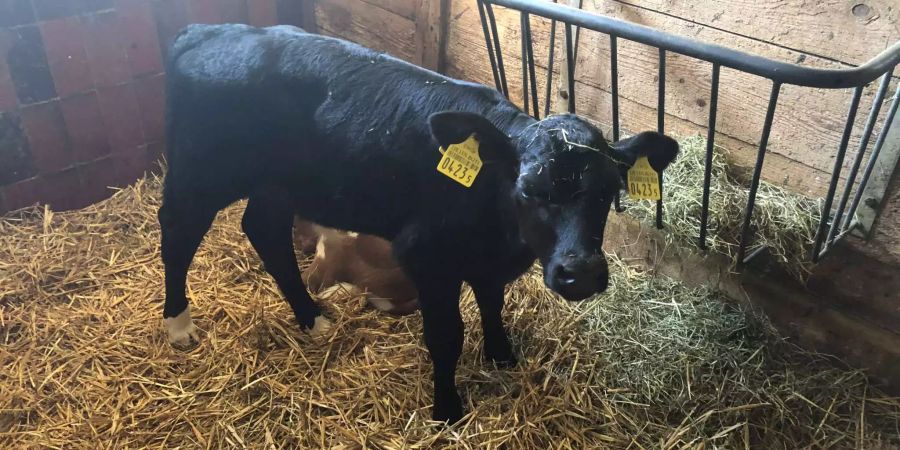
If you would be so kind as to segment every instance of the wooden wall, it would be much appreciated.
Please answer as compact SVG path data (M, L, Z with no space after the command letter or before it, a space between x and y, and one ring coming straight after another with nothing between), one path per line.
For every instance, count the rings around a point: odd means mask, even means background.
M445 71L438 56L444 52L438 38L446 33L445 27L448 2L435 0L301 0L310 3L309 8L314 12L315 24L308 24L322 33L347 39L390 54L421 66L436 70Z

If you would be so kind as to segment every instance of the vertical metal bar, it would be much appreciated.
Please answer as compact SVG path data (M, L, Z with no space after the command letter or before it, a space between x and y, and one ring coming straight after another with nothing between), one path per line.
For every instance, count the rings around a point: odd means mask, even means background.
M855 88L839 148L836 156L831 179L822 210L821 218L815 239L814 250L812 256L813 262L819 262L821 246L825 240L826 230L829 220L831 212L831 207L833 202L836 189L839 180L844 158L851 134L863 89L863 87Z
M848 211L848 216L843 228L847 229L850 228L851 219L855 216L863 195L864 195L864 190L873 172L884 144L890 128L893 122L898 109L898 105L900 105L900 86L899 84L892 98L892 103L884 122L884 127L881 131L874 146L861 179L859 188L856 193Z
M853 164L847 178L846 184L837 208L837 212L829 230L828 241L832 241L837 233L838 228L840 228L844 212L852 190L868 144L882 105L885 96L889 86L893 70L891 70L884 75L879 86L868 117ZM848 216L847 225L852 221L852 216Z
M570 23L565 23L566 58L568 71L567 87L568 85L568 111L573 114L576 112L575 103L575 83L574 79L575 63L573 52L572 31L572 27Z
M497 61L499 75L502 89L501 91L505 97L509 98L508 86L506 81L505 68L503 61L501 47L501 41L499 40L495 18L491 3L485 3L485 7L490 25L492 38L495 45L495 50Z
M526 26L526 21L527 13L521 11L520 16L520 49L521 53L522 77L523 111L524 109L525 114L529 114L529 103L528 60L528 56L526 46L527 35Z
M617 142L620 138L619 99L618 80L617 53L617 39L615 35L610 35L610 72L611 86L612 108L612 124L613 142Z
M658 92L658 124L657 128L659 133L664 133L665 99L665 85L666 63L666 51L660 47L659 52L659 68L658 79L659 83ZM663 203L662 196L664 191L662 170L658 175L658 180L661 198L656 203L656 226L659 230L663 228Z
M658 82L658 94L657 117L657 129L659 133L664 133L665 100L665 90L666 68L666 51L663 49L659 49Z
M548 66L547 70L544 115L545 117L550 115L551 100L553 76L553 70L555 55L556 20L551 20L549 47Z
M532 100L532 105L533 117L536 119L540 119L538 100L537 86L535 68L535 63L529 15L524 12L524 30L526 38L526 46L528 61L530 88Z
M497 63L496 63L491 36L488 26L487 20L484 9L484 4L482 0L477 0L477 5L481 22L487 50L497 91L503 92L498 71Z
M715 135L720 68L719 64L713 62L711 85L711 90L709 106L709 115L704 172L703 193L701 211L699 245L700 249L706 249L706 242L708 223L710 188Z
M610 35L610 68L612 115L612 132L613 142L617 142L620 138L619 100L618 83L617 50L617 39L615 35ZM614 198L614 207L617 212L623 212L624 208L621 205L620 192L617 191Z
M745 263L744 258L750 232L750 225L755 204L755 199L759 184L760 177L775 111L781 85L779 82L773 82L772 88L765 118L749 192L747 204L741 230L741 237L737 257L737 266L741 266Z

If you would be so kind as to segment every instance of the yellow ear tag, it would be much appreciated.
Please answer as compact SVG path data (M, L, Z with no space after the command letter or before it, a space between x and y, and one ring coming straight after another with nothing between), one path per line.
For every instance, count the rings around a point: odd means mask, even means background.
M461 143L449 145L447 149L439 148L443 155L437 167L437 171L466 187L471 187L483 164L480 158L479 151L479 143L473 134Z
M628 194L632 199L661 200L661 192L659 180L659 175L650 165L647 157L639 157L633 166L628 170L627 174Z

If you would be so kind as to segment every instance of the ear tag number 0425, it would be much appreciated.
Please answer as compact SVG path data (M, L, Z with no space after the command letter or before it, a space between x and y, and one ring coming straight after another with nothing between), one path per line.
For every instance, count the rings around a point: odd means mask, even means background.
M479 142L472 133L464 142L450 145L445 149L439 148L443 155L437 166L437 171L468 188L471 187L483 164L480 158L479 151Z
M628 170L627 175L628 193L630 197L634 199L653 200L661 200L661 192L659 180L659 175L650 165L647 157L639 157L633 166Z

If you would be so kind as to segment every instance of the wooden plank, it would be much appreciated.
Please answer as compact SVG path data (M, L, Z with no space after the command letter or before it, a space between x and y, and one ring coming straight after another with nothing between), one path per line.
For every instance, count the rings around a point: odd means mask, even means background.
M883 201L884 205L875 224L873 233L868 245L860 246L863 252L880 260L892 264L896 267L900 267L900 224L900 188L900 176L895 173L891 188Z
M374 7L358 0L319 0L316 5L316 17L319 28L326 33L352 41L375 50L385 52L410 62L416 63L415 36L415 23L406 18L378 7Z
M358 0L394 13L411 20L414 20L416 16L416 12L419 7L420 0Z
M900 39L900 9L896 0L869 0L863 1L829 0L810 1L806 0L736 0L695 2L663 0L598 0L593 3L604 14L615 16L623 11L615 6L623 3L671 15L696 23L725 30L732 33L857 65L861 64Z
M787 86L782 90L770 141L770 150L824 171L830 171L846 115L846 105L851 95L849 90L812 89ZM757 143L760 130L750 124L762 124L766 109L771 81L729 69L723 69L720 86L718 123L723 132L750 143ZM705 123L708 112L706 106L709 94L711 65L681 55L669 54L667 60L667 104L679 115L698 124ZM657 54L652 48L626 41L620 44L620 90L622 94L649 106L655 105L657 77ZM608 85L608 69L603 62L608 61L608 38L597 33L583 33L584 45L579 50L580 79L605 89ZM672 28L679 24L686 35L690 27L672 18L655 15L644 22L659 28ZM762 51L753 51L760 43L746 42L753 53L777 57L790 51L763 45ZM735 38L712 30L713 42L739 47ZM809 56L806 60L816 65L834 67L834 63ZM855 154L859 139L855 135L851 143L851 153ZM865 114L857 115L857 130L861 129ZM866 100L871 100L875 87L866 91Z
M805 170L804 166L826 173L830 172L835 151L838 146L850 92L785 87L780 99L769 147L770 151L800 162L797 172ZM723 68L720 87L718 131L756 147L765 112L770 88L770 81ZM701 126L705 125L708 112L706 105L709 93L710 65L680 55L669 55L667 67L667 112ZM623 99L629 99L655 109L656 101L657 53L655 49L630 42L619 40L620 94ZM663 29L679 28L682 34L770 57L791 60L802 56L797 52L742 38L670 17L619 4L622 9L632 8L630 20ZM578 55L577 79L582 82L600 89L609 91L608 36L583 30ZM482 37L469 31L478 27L477 9L453 3L450 53L484 52ZM514 67L511 58L518 55L519 23L517 12L496 8L498 26L508 67ZM532 24L538 66L546 67L549 22L535 17ZM822 67L837 67L837 63L819 58L807 57L807 63ZM853 137L847 159L847 165L855 153L858 136ZM875 88L866 90L862 105L866 108ZM864 112L858 116L857 133L866 117ZM470 64L461 73L474 69ZM507 70L508 77L514 71Z
M444 70L446 47L447 18L449 5L447 0L416 0L417 8L415 12L416 36L416 63L423 67L440 72Z

